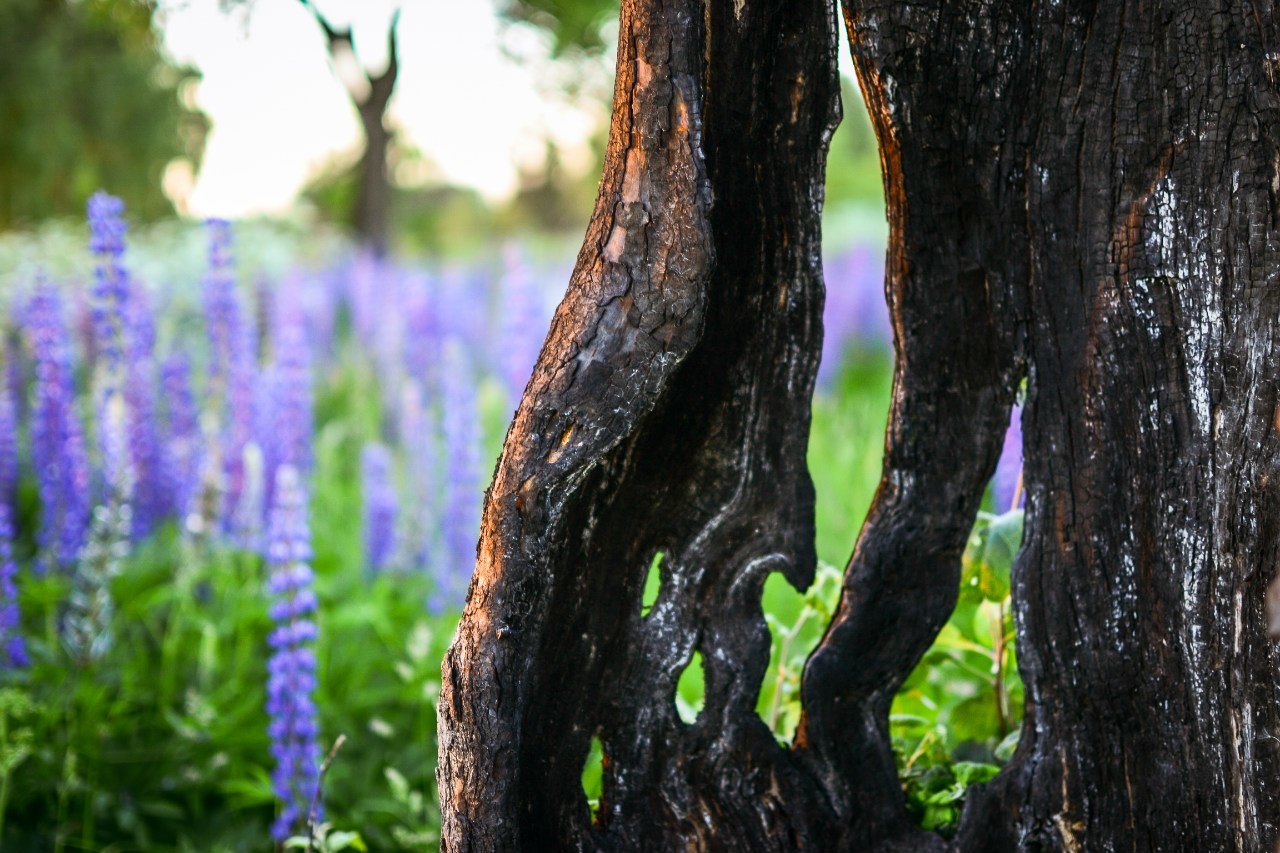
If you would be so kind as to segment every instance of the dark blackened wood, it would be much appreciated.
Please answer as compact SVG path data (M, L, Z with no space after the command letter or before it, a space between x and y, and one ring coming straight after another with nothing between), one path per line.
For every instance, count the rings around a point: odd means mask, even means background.
M820 211L825 147L838 115L834 7L819 3L635 0L623 4L613 125L599 201L566 296L509 433L486 504L477 568L458 636L446 660L440 711L440 785L446 850L665 849L786 850L814 836L805 816L819 789L790 762L754 710L771 643L758 603L766 574L778 570L802 587L813 573L813 492L805 463L810 401L821 338ZM674 701L677 679L696 650L704 661L708 701L695 724L681 722ZM606 768L599 818L593 825L580 784L591 737L602 741ZM663 553L660 597L646 618L641 615L641 592L652 558Z
M1179 2L911 3L845 0L851 40L886 153L891 209L909 275L891 280L895 298L908 310L918 276L937 262L983 268L999 313L997 337L1010 334L1030 382L1024 425L1029 524L1013 582L1021 667L1029 701L1021 746L1011 766L985 790L973 792L955 846L959 850L1271 850L1280 813L1276 660L1264 634L1263 594L1275 571L1280 514L1276 488L1277 209L1277 32L1271 3ZM860 604L913 562L896 555L882 568L860 556L879 542L878 504L862 540L842 617L810 665L810 676L825 675L827 657L849 648L852 694L883 703L881 682L861 676L859 650L874 642L888 606ZM900 400L909 400L940 378L927 361L912 373L912 357L929 345L899 327ZM929 441L929 424L959 423L960 414L928 413L924 426L903 408L893 420L911 443ZM956 472L931 490L940 511L946 484L964 491L971 472ZM927 497L906 502L937 525ZM872 747L839 742L852 763ZM825 695L811 687L810 715L818 717ZM957 290L924 282L935 300ZM849 623L865 627L856 642L844 639ZM983 399L973 395L970 418L981 418Z
M991 188L998 166L990 160L992 139L977 138L969 145L953 144L953 137L984 132L1006 72L981 30L988 7L975 3L883 4L875 10L848 9L847 23L856 64L881 149L890 232L886 272L895 336L895 379L882 480L848 568L840 607L823 641L806 666L802 684L803 712L796 753L816 769L842 819L841 850L941 848L940 839L927 840L909 823L889 741L888 712L894 693L923 655L954 608L959 588L959 559L999 453L1017 381L1015 304L1003 255L1010 241L993 226Z
M1028 44L1026 131L1019 211L1031 261L1028 280L1031 390L1025 418L1029 524L1014 582L1022 669L1031 717L1015 764L974 809L966 849L1015 849L1015 838L1073 850L1272 850L1280 817L1280 751L1276 656L1265 635L1264 594L1278 563L1276 372L1280 247L1275 218L1280 115L1276 75L1280 37L1271 3L1128 2L1081 7L1040 5L1032 24L1044 38ZM983 823L1004 825L1007 840L997 845Z
M804 716L794 749L779 747L752 711L769 650L758 597L769 571L805 585L812 573L812 490L802 461L822 309L817 224L823 151L835 113L831 9L820 4L638 0L624 4L614 124L599 203L567 295L509 435L486 506L476 577L446 669L440 710L442 811L446 850L1271 850L1280 816L1276 657L1265 636L1264 595L1280 555L1276 368L1280 205L1280 46L1271 5L1124 0L1113 3L845 0L846 25L881 145L891 228L887 280L898 354L883 480L849 567L839 612L803 675ZM1028 525L1012 583L1028 709L1019 753L995 782L973 791L951 844L913 827L904 810L886 734L889 701L955 604L959 554L996 455L1015 387L1025 374ZM695 650L706 661L707 707L689 727L674 712L675 681ZM605 792L594 824L577 781L593 735L605 745ZM648 617L639 614L645 568L663 553L662 593Z

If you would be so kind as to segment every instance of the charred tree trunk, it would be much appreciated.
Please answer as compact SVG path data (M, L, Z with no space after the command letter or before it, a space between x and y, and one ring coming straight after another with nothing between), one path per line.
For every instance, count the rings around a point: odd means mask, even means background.
M1280 560L1280 411L1277 407L1277 349L1280 318L1280 136L1280 34L1271 2L973 3L969 22L947 24L945 14L918 19L886 3L850 4L849 19L862 67L874 79L896 78L900 100L881 126L913 136L912 119L940 110L934 51L918 60L887 48L905 44L919 27L959 26L958 38L986 46L963 75L970 91L953 117L925 131L924 139L955 149L949 165L978 176L985 222L976 259L1006 289L1030 383L1024 419L1028 510L1024 549L1015 567L1014 598L1027 717L1018 754L999 780L970 801L958 846L962 850L1273 850L1280 818L1280 721L1276 654L1265 633L1263 596ZM924 193L906 205L932 206Z
M1178 2L845 2L846 25L882 150L891 232L886 272L898 360L882 483L849 565L841 606L801 682L805 713L793 747L779 746L753 711L770 643L760 610L761 584L772 570L803 586L812 576L812 491L804 462L822 299L818 223L824 150L836 113L834 10L823 2L631 0L623 3L614 121L600 197L573 279L512 427L486 504L477 569L458 636L444 664L439 775L445 850L1266 850L1275 844L1280 807L1276 657L1265 637L1262 598L1280 557L1280 412L1274 366L1280 322L1280 91L1280 43L1270 5ZM955 606L961 552L996 457L1016 387L1025 376L1028 523L1013 583L1027 715L1018 754L995 782L972 791L954 842L922 832L907 817L888 740L888 703ZM680 722L672 701L678 676L696 650L706 663L707 704L692 726ZM593 822L578 780L593 735L603 742L606 787ZM662 593L647 617L639 606L646 568L661 554Z

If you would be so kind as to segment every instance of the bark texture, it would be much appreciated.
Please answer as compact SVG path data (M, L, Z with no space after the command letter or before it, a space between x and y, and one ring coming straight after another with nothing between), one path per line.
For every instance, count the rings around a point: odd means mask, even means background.
M847 571L840 609L802 678L804 713L794 746L779 746L753 711L770 644L759 597L769 571L805 586L813 572L812 490L804 462L822 304L818 219L824 151L836 114L834 9L822 2L631 0L623 3L614 120L599 201L571 283L511 429L486 503L477 569L458 636L444 664L439 775L445 850L469 850L1271 850L1280 813L1276 655L1264 636L1263 597L1280 555L1280 423L1275 362L1280 319L1280 43L1270 3L845 0L845 23L882 151L891 232L886 273L897 359L883 479ZM997 456L1015 389L1024 376L1027 530L1012 583L1027 714L1018 754L996 781L972 790L955 840L920 832L908 819L888 743L891 698L955 606L961 551ZM707 704L692 726L675 714L675 682L695 651L705 660ZM593 822L578 779L593 735L605 748L604 798ZM647 566L661 554L662 592L646 617L639 606Z

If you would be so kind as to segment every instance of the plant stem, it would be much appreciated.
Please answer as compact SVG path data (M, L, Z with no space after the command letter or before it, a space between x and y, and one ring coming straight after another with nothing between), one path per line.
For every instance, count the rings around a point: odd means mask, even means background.
M1004 603L999 601L992 628L993 646L992 652L995 668L994 694L998 736L1002 739L1008 734L1009 722L1008 696L1004 676L1005 645L1004 620L1005 614Z
M805 606L795 624L784 634L784 638L779 650L779 663L771 705L768 724L770 729L776 731L777 718L780 712L782 689L790 670L788 658L792 641L813 612L811 608Z
M10 767L7 763L4 770L0 777L0 848L3 848L4 822L9 794L10 776ZM0 744L8 744L8 716L6 711L0 711Z

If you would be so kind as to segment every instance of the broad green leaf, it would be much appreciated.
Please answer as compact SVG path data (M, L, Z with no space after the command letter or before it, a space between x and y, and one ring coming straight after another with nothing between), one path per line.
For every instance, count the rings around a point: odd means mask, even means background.
M996 765L986 763L961 761L954 764L953 768L958 784L966 787L971 784L987 782L998 773L1000 768Z
M1013 510L1007 513L992 518L987 525L978 575L978 585L983 597L990 601L1003 602L1010 594L1010 576L1012 563L1021 545L1024 515L1022 510Z
M1017 727L1007 735L1004 738L996 748L994 752L996 759L1002 763L1007 763L1012 757L1017 747L1020 740L1021 728Z
M993 695L987 692L965 700L954 707L949 716L949 741L953 747L966 741L982 742L995 737L997 733L997 719Z
M393 795L396 800L403 803L407 801L409 797L410 787L409 783L404 775L394 767L387 766L383 771Z
M331 853L335 853L350 848L364 853L368 849L358 832L346 831L333 831L325 838L325 849Z

